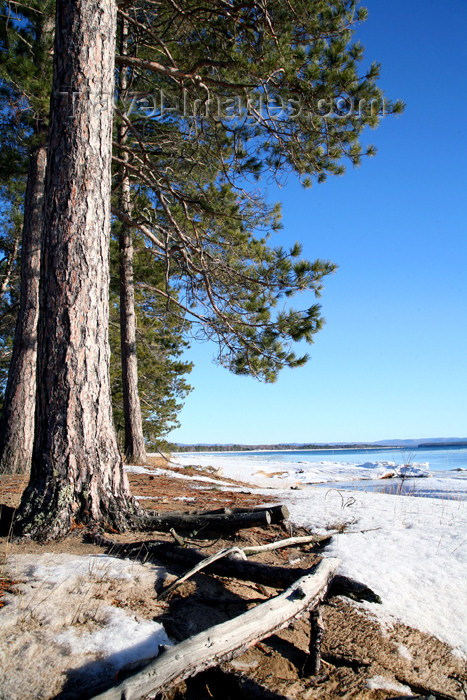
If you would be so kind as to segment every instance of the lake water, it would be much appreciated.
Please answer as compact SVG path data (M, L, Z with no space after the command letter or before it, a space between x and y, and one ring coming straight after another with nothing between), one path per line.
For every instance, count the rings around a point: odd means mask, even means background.
M174 458L184 464L196 464L216 467L226 476L262 485L266 483L287 487L294 485L317 485L350 489L381 490L387 493L400 493L421 496L449 495L464 500L467 496L467 447L423 447L412 449L396 449L296 450L270 451L185 453L179 454Z
M217 453L227 456L242 456L261 461L268 461L275 464L283 463L288 465L295 464L318 463L325 461L336 462L343 462L351 464L359 464L367 462L395 462L399 464L414 463L427 463L431 471L448 471L454 469L467 469L467 447L440 447L438 448L389 449L385 448L357 450L359 449L309 450L261 451ZM207 455L215 453L203 453Z

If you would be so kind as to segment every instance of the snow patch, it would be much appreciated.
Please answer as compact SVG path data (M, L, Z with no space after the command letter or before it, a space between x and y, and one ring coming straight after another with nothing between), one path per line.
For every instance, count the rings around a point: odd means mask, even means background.
M397 648L398 654L403 658L409 661L413 661L413 657L410 651L405 645L401 644L399 644Z
M160 645L172 645L162 625L152 621L142 620L117 608L106 606L103 610L104 615L103 626L91 632L81 634L73 627L55 636L55 641L70 654L90 654L103 658L115 671L133 663L157 657Z
M382 598L382 605L364 604L381 619L398 620L436 637L454 647L459 647L467 654L467 627L465 623L467 612L467 542L464 535L467 530L467 502L429 498L419 498L358 491L325 490L317 487L311 487L298 491L284 491L281 501L287 505L294 523L320 532L347 524L347 532L335 535L325 551L341 559L343 573L365 583Z
M326 460L310 461L302 460L288 463L279 457L273 459L264 457L259 454L251 455L230 453L181 453L176 456L182 466L209 466L223 472L226 477L243 481L247 480L259 486L283 486L295 484L308 484L323 483L346 480L350 481L397 478L424 478L432 476L428 463L398 464L392 461L369 461L355 464L348 462Z
M102 554L83 556L64 554L55 554L49 553L41 555L13 555L9 557L9 569L13 571L15 577L24 577L29 581L34 580L49 588L65 584L69 587L75 584L77 578L93 577L95 579L119 579L129 581L133 581L141 576L140 565L136 562L131 562Z
M197 474L193 475L185 474L168 469L146 467L137 465L124 465L125 470L127 473L146 474L157 476L163 475L178 479L204 482L217 484L228 485L228 482L221 481L213 478ZM181 463L179 466L190 466L190 464L183 465Z
M5 606L0 609L0 693L2 700L32 699L39 697L56 697L65 688L70 689L70 684L83 689L83 696L93 697L98 684L114 682L116 673L123 667L140 663L157 656L161 644L166 645L170 643L161 624L153 621L153 592L160 582L167 579L167 570L155 566L103 555L87 556L48 553L44 554L10 555L6 564L8 573L15 582L15 592L6 592L3 599ZM124 608L141 602L142 616ZM147 609L150 619L143 617Z
M407 686L394 681L392 681L380 675L379 675L367 680L366 685L368 689L373 690L386 690L395 692L402 693L409 696L413 696L411 689Z
M162 469L158 468L149 467L138 465L129 465L125 464L124 468L127 473L143 474L158 475L162 475L167 473L167 470Z

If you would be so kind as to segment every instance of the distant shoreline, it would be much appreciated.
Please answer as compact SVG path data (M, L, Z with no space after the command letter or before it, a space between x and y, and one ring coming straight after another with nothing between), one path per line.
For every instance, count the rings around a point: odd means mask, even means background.
M350 451L361 451L363 450L374 451L402 450L407 451L421 449L454 448L458 448L467 447L467 441L462 441L458 442L436 442L424 443L417 445L389 445L359 444L329 445L308 445L304 444L298 445L289 444L269 445L194 445L177 445L172 451L176 453L193 452L227 453L230 452L284 452L288 451L301 452L327 452Z
M235 445L231 446L217 445L199 445L177 446L176 451L179 452L264 452L307 451L339 451L362 450L373 450L402 449L394 445L388 447L382 446L368 445L323 446L265 445L252 446L246 445Z

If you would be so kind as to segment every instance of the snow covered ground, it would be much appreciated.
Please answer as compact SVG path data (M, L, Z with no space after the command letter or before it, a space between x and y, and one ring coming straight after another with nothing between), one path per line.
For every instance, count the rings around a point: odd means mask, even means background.
M467 471L462 469L441 472L430 470L428 463L412 463L405 465L401 462L384 460L378 461L347 461L332 459L309 459L305 452L302 459L297 459L297 452L292 453L293 457L287 459L288 452L276 452L276 458L272 457L270 452L264 455L258 453L181 453L174 455L173 462L183 466L196 465L213 467L226 477L250 482L260 486L283 488L298 485L322 484L340 482L367 482L403 477L409 479L416 490L422 488L438 491L463 494L467 499ZM426 483L415 485L415 480L428 479Z
M343 572L365 583L379 594L383 602L382 606L366 605L385 624L398 620L437 637L467 655L467 506L466 501L459 501L391 495L359 491L355 492L310 488L294 492L286 491L281 498L289 507L293 522L318 530L347 523L348 531L333 538L326 552L341 559Z
M69 678L68 683L86 689L108 678L114 679L119 671L143 660L150 660L158 655L160 645L170 645L169 640L162 625L118 606L147 597L159 580L167 578L165 570L152 565L100 555L88 556L49 553L45 554L21 554L8 556L8 574L17 582L14 593L5 593L4 600L6 604L0 611L0 697L10 700L21 698L52 697L60 691L64 676Z
M277 498L290 508L292 522L319 531L348 524L347 532L335 536L326 552L341 559L343 572L367 584L379 594L383 601L381 606L367 604L368 609L386 626L398 620L437 637L451 645L457 653L467 655L467 483L463 472L431 477L425 465L413 465L422 479L408 479L414 490L421 484L438 497L415 497L411 495L392 495L356 488L352 490L335 487L333 483L340 480L368 479L380 478L389 471L397 472L397 464L375 462L356 465L328 461L300 467L251 458L247 455L211 454L177 454L174 460L178 463L208 465L221 469L224 476L250 482L254 487L278 489ZM308 485L314 483L330 482L329 488ZM355 481L355 487L363 485Z

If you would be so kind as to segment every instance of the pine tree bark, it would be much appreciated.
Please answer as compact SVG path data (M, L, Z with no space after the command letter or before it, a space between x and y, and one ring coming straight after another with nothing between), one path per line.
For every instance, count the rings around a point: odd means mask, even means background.
M109 373L108 314L112 110L113 101L116 18L116 0L58 0L56 4L56 26L54 56L54 74L50 121L44 216L43 248L41 262L36 422L30 483L23 496L15 530L19 534L45 539L66 535L75 523L93 524L98 523L120 530L132 523L138 508L131 495L119 451L112 418Z
M17 257L19 244L18 238L17 236L14 240L13 248L10 252L6 261L5 271L4 271L1 283L0 284L0 299L4 299L3 298L6 292L10 283L12 271Z
M133 265L134 254L131 227L122 221L119 236L120 316L122 381L125 436L124 449L126 461L135 464L146 463L146 452L143 433L142 416L139 396L136 339L136 322ZM132 211L130 189L130 180L124 165L121 165L121 181L119 199L119 209L130 219ZM119 94L124 98L128 85L128 69L121 66L119 74ZM128 48L128 29L126 21L122 19L120 54L126 55ZM118 133L119 143L123 145L127 139L127 127L121 122ZM129 154L122 150L121 160L128 162Z
M21 251L20 301L2 416L0 423L0 473L19 474L28 474L30 470L33 445L36 390L37 338L37 327L39 311L39 286L44 194L47 156L46 142L47 128L43 116L35 115L34 138L36 143L29 155L28 173L24 205ZM52 40L54 28L54 19L49 14L39 14L35 26L36 32L34 49L46 52Z
M30 470L33 445L36 390L37 328L39 306L39 288L41 237L46 163L46 146L38 146L30 154L24 209L24 220L22 234L20 292L20 303L2 415L0 423L0 474L27 474Z

